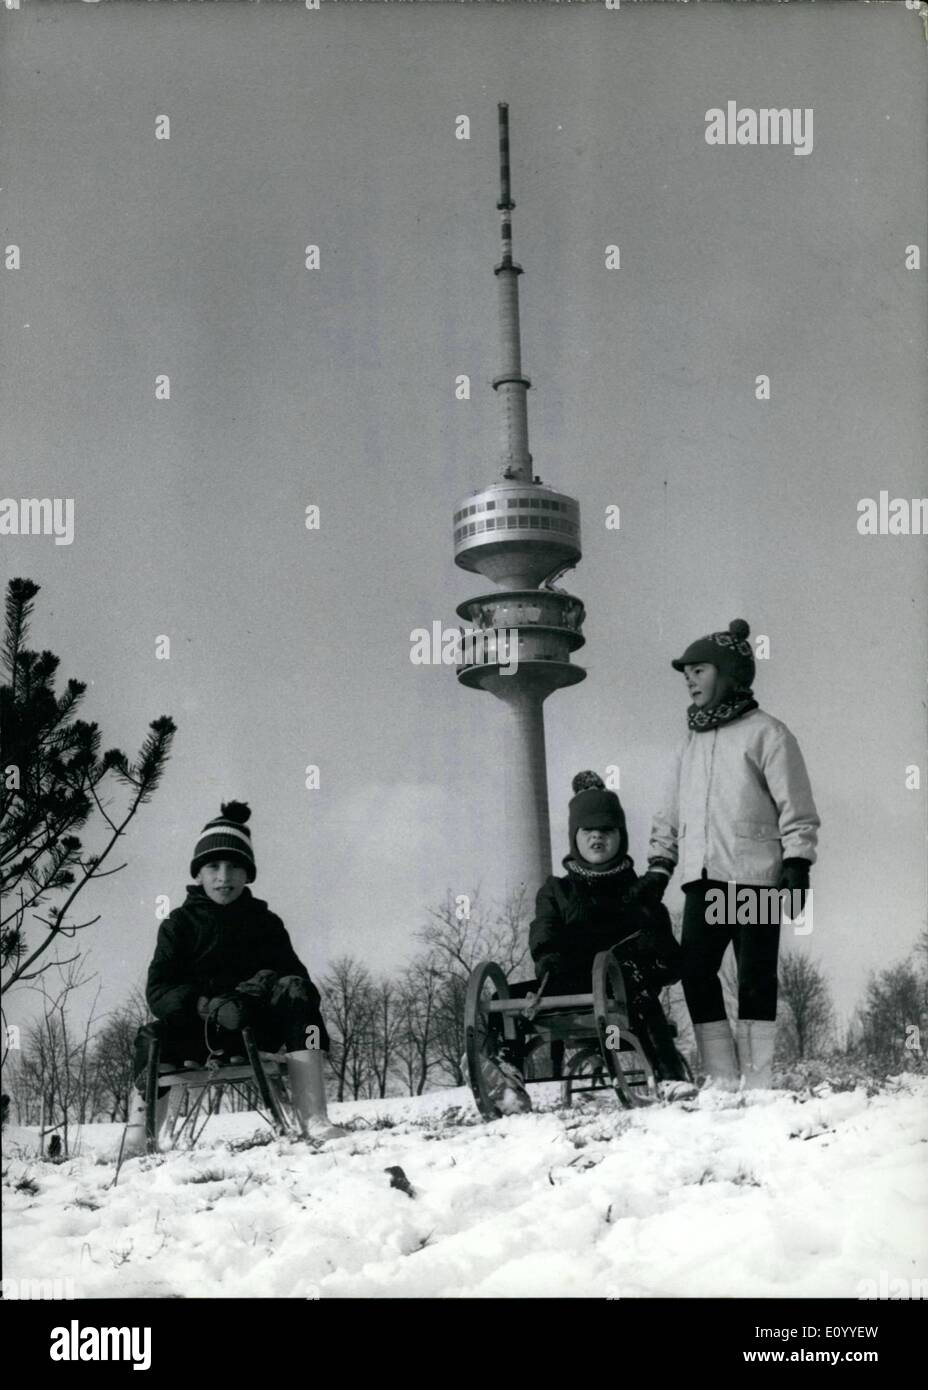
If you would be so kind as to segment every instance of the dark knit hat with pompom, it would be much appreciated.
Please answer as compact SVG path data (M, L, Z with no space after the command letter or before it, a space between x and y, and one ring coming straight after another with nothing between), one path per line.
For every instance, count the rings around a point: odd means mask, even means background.
M569 834L571 855L579 855L576 843L576 833L580 828L590 829L598 827L620 830L620 845L616 858L624 858L628 849L628 838L624 811L616 794L607 789L597 773L590 771L577 773L572 782L572 789L575 794L569 803Z
M744 619L734 619L730 623L727 631L714 632L698 639L690 645L680 658L672 661L673 668L682 672L685 666L703 663L715 665L721 673L730 677L737 690L748 690L752 687L756 671L753 650L749 641L750 627Z
M256 878L256 869L250 834L247 824L252 812L247 804L235 801L221 804L221 815L206 824L198 839L190 866L191 877L195 879L202 867L214 860L225 859L240 865L247 870L249 884Z

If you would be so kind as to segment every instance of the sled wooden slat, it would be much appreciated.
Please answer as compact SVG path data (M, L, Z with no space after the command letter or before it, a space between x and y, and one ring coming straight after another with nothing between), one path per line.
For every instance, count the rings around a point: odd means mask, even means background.
M196 1069L186 1069L159 1074L157 1081L159 1087L172 1087L181 1085L189 1088L206 1086L233 1081L255 1082L255 1076L250 1064L245 1063L232 1065L226 1064L217 1069L202 1068ZM269 1076L279 1074L279 1068L273 1067L262 1058L264 1073Z
M545 997L539 1009L545 1013L550 1010L591 1007L593 1003L593 993L585 993ZM489 1013L523 1013L528 1002L525 998L491 1000L486 1007ZM535 1018L543 1016L541 1012Z

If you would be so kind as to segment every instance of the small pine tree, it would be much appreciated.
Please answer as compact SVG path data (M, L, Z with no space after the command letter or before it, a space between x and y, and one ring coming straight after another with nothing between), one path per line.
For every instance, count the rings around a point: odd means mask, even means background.
M0 960L3 993L18 981L34 979L55 962L40 960L53 945L100 919L70 925L67 919L75 900L87 883L119 869L102 870L102 865L140 806L153 795L168 759L175 726L168 716L154 720L134 764L115 747L101 754L99 726L74 717L87 686L71 678L59 696L53 687L60 659L48 651L37 653L26 649L29 620L39 586L27 578L9 581L6 598L6 629L0 660L0 731L3 751L0 760L0 885L4 894L0 923ZM98 855L86 855L78 835L96 811L107 825L110 837ZM128 806L115 818L101 801L102 784L108 777L129 788ZM45 927L45 934L33 947L27 939L26 918L30 916ZM36 911L54 893L65 893L60 904Z

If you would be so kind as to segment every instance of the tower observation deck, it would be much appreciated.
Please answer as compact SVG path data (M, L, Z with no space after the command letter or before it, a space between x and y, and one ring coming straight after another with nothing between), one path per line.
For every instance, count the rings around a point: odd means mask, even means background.
M570 663L571 653L583 644L584 604L577 598L552 586L554 579L581 560L580 504L535 476L528 441L527 393L531 385L522 368L518 281L523 269L513 261L508 105L499 102L501 260L494 268L498 287L501 370L492 382L500 407L501 433L500 480L477 490L459 502L453 516L454 561L459 567L482 575L502 589L467 601L456 608L470 631L482 634L481 659L460 665L457 679L466 686L487 691L509 705L514 723L505 761L506 800L507 888L524 887L532 896L550 872L551 854L542 702L556 689L582 681L586 672Z

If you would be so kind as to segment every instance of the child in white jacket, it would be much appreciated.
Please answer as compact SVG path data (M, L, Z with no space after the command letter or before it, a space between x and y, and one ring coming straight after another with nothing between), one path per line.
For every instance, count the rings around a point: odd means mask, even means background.
M783 723L759 709L752 692L755 664L746 621L736 618L725 632L714 632L696 640L672 666L685 675L690 695L688 738L676 755L662 806L654 819L649 849L649 869L638 884L642 894L659 900L679 863L685 900L682 936L682 982L705 1074L723 1084L735 1084L740 1073L746 1086L770 1086L775 1035L781 889L790 891L789 916L804 908L820 823L804 761L796 739ZM718 974L728 944L733 943L738 970L737 1058Z

